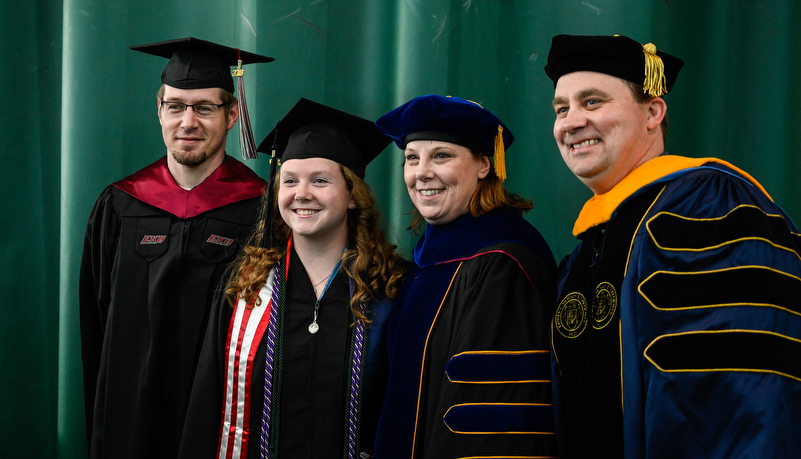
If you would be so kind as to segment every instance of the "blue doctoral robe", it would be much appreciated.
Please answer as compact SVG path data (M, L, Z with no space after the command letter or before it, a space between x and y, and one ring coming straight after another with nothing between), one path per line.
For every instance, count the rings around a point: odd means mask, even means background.
M387 336L390 371L387 393L378 428L375 458L411 458L552 456L555 451L552 416L547 325L554 307L555 293L555 263L549 248L537 230L511 209L501 208L477 218L465 214L448 225L428 226L414 250L414 264L408 273L389 318Z
M701 159L663 156L647 162L607 194L594 197L583 209L573 232L583 241L561 266L559 300L552 325L555 412L561 457L690 458L795 457L801 449L801 276L801 238L796 227L753 178L729 164L713 158Z

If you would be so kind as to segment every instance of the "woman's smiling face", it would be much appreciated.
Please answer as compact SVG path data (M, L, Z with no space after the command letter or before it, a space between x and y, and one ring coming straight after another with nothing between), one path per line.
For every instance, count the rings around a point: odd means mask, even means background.
M338 164L332 160L321 158L310 158L306 159L293 159L282 163L280 170L280 183L278 193L278 206L282 218L292 230L294 238L304 237L313 239L328 238L347 238L347 213L353 202L346 180Z
M469 203L478 185L479 180L486 177L490 169L489 157L482 155L477 157L466 147L448 142L429 140L414 140L406 145L404 165L404 179L411 199L415 207L428 224L435 225L447 224L469 211Z

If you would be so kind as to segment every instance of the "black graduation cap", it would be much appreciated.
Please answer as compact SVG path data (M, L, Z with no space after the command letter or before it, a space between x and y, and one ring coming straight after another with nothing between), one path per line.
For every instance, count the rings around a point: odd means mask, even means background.
M169 59L162 73L162 83L180 89L222 88L230 93L234 94L234 84L230 66L237 66L233 73L237 78L238 93L240 145L244 159L253 159L257 157L245 94L242 65L257 63L273 62L274 58L248 52L192 37L187 37L148 44L131 46L130 49Z
M363 179L365 175L366 166L388 146L392 140L380 132L374 122L359 117L307 99L301 98L258 146L256 151L273 155L270 163L268 188L268 198L266 202L264 230L261 247L273 247L275 242L271 224L265 222L272 222L272 196L276 165L279 159L283 162L294 159L323 158L331 160L346 167Z
M556 84L560 77L566 74L579 71L592 71L611 75L643 86L644 91L653 96L662 96L671 90L684 61L678 58L659 50L651 43L644 45L628 37L616 35L609 36L558 35L553 37L545 71L549 78Z
M258 152L270 154L274 148L276 157L283 162L293 159L301 159L318 157L332 160L348 168L360 177L364 178L366 166L388 146L391 140L380 131L373 122L348 113L307 99L301 98L266 137L257 148Z
M262 63L271 62L274 58L248 52L192 37L188 37L147 44L130 46L130 49L169 59L162 73L162 83L180 89L198 89L218 87L234 94L234 86L230 67L237 66L241 59L242 64Z
M435 140L458 144L494 158L496 174L501 181L506 179L505 160L505 151L514 142L514 137L509 129L503 124L499 118L476 102L456 97L435 95L423 95L415 98L380 117L376 122L379 129L392 138L400 149L405 149L408 142L415 140Z

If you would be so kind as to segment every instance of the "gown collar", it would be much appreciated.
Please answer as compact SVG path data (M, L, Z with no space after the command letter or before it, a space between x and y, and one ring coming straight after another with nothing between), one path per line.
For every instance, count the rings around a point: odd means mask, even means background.
M175 181L168 169L166 156L135 173L113 184L117 188L137 199L182 219L192 218L202 213L240 201L261 196L266 182L248 167L227 154L221 165L201 183L190 190L183 189Z

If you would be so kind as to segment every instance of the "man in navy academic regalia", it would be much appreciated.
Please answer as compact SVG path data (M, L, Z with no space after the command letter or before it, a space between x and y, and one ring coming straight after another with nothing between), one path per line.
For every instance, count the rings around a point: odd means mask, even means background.
M625 36L554 36L545 71L554 83L554 137L566 165L594 194L581 211L572 231L582 242L561 264L557 308L551 327L556 431L561 458L669 458L796 457L801 447L801 363L801 238L796 227L757 181L722 159L669 156L665 150L667 105L663 96L673 88L683 62L649 44L643 45Z

